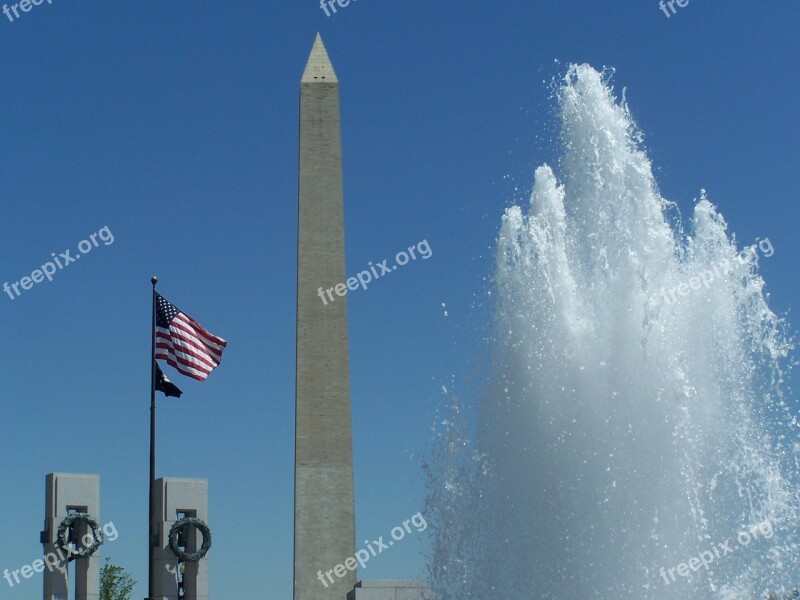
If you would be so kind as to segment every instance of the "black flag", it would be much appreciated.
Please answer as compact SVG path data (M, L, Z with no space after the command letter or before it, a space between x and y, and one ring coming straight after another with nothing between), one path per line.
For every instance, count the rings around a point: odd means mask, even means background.
M160 391L168 397L181 397L182 391L163 374L158 363L154 363L156 371L155 386L155 391Z

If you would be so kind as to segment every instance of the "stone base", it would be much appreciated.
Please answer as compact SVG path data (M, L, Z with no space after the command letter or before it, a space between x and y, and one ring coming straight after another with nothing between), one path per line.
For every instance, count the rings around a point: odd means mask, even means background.
M434 594L425 582L412 580L375 580L373 581L359 581L353 590L348 593L347 600L434 600Z

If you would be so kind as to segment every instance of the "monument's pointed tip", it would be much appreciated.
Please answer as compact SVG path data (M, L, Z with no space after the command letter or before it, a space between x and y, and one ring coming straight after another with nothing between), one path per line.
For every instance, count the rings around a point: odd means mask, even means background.
M321 36L318 31L301 81L302 83L317 82L338 82L336 75Z

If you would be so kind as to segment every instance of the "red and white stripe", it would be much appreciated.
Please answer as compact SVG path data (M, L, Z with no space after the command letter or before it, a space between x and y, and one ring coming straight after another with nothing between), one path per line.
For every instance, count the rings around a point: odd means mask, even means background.
M210 333L191 318L180 311L172 320L168 329L161 327L156 327L156 358L165 360L169 364L183 374L203 382L211 372L220 364L223 351L227 345L226 341Z

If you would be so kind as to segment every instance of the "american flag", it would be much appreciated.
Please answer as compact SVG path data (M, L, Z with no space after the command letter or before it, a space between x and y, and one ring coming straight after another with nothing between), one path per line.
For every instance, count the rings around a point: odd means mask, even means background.
M212 334L156 292L156 358L164 360L183 374L203 382L215 367L219 365L223 351L227 345L226 341Z

